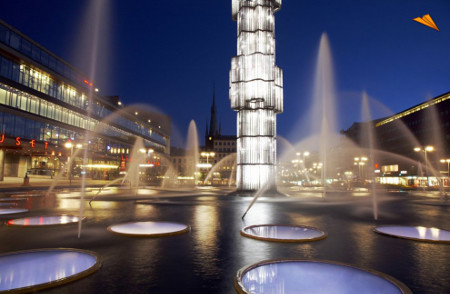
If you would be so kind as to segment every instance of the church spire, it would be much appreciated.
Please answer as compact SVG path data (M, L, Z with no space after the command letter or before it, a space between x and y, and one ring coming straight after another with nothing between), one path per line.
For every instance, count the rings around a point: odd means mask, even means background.
M213 91L213 99L211 108L211 112L209 130L209 136L212 137L219 134L217 127L217 112L215 100L215 84L214 82Z

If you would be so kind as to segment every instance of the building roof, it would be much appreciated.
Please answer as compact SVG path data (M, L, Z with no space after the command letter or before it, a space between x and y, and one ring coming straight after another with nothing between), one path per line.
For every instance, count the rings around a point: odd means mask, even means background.
M412 107L405 110L392 116L388 117L383 120L382 120L376 124L376 127L386 124L400 118L404 117L408 115L426 108L430 106L435 105L446 100L450 98L450 92L441 95L437 97L431 99L425 102Z

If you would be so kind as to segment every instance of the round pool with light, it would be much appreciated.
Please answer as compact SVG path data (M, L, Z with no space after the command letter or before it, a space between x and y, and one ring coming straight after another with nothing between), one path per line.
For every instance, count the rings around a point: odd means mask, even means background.
M432 227L414 226L381 226L376 228L373 230L377 233L390 236L395 237L413 240L420 241L442 243L450 243L450 231L436 228Z
M37 249L39 250L21 251L8 253L0 255L0 291L8 293L21 292L31 292L71 282L75 280L80 279L94 272L100 268L100 263L95 253L89 251L74 249Z
M385 274L371 270L359 268L346 264L328 261L308 260L266 260L239 270L235 278L235 288L238 293L270 293L274 294L305 293L325 293L329 294L352 293L362 293L369 294L373 293L394 294L408 294L412 293L410 289L401 282Z
M182 234L188 232L191 228L187 225L178 223L166 222L152 222L133 222L114 225L108 227L108 231L118 234L129 236L153 237L157 237L175 235Z
M75 223L79 222L79 217L70 215L61 215L57 216L39 216L24 218L14 219L7 221L7 225L12 226L24 226L28 227L39 226L44 226L63 225Z
M250 238L261 240L279 242L301 242L321 240L321 239L326 238L327 234L324 232L315 228L306 226L286 225L265 224L263 225L254 225L246 227L241 230L241 235Z

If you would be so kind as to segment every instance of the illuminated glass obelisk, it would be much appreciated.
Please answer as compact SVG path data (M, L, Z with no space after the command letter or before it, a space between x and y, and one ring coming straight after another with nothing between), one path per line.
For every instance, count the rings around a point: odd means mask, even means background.
M238 32L237 47L237 56L233 57L230 73L230 83L229 96L231 104L231 108L237 111L237 165L236 182L238 191L257 191L261 188L276 189L276 114L283 112L283 99L282 70L275 65L275 26L274 13L281 8L281 0L232 0L232 17L237 23Z

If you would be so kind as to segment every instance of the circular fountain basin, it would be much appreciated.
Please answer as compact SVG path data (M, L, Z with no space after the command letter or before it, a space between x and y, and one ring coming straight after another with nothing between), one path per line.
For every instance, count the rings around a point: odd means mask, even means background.
M327 234L324 232L315 228L306 226L284 225L264 224L266 225L254 225L246 227L241 230L241 235L250 238L261 240L279 242L303 242L320 240L326 238Z
M100 263L95 253L88 251L73 249L37 249L39 250L21 251L0 255L0 291L9 293L14 292L29 292L64 284L84 277L94 272L99 269Z
M142 237L155 237L168 236L182 234L187 232L191 229L188 225L176 223L168 222L129 222L131 223L126 223L114 225L108 227L108 231L122 235Z
M342 293L368 293L400 294L413 293L403 283L385 274L371 270L359 268L346 264L328 261L304 260L268 260L240 269L235 278L235 287L238 293L331 293L335 294Z
M431 227L415 226L381 226L374 229L375 232L389 236L407 239L420 241L442 243L450 243L450 231Z
M40 216L24 218L14 219L7 221L7 225L12 226L22 226L33 227L44 226L63 225L76 223L80 220L78 216L64 215L58 216Z
M28 209L14 208L3 208L1 209L0 210L0 215L16 214L20 213L24 213L29 211Z

